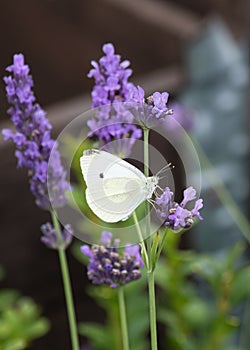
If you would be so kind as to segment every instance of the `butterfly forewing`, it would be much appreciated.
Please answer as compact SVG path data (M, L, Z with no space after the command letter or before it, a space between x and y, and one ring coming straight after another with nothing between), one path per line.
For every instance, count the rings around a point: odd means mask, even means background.
M81 167L84 179L88 187L91 183L95 183L105 178L115 178L119 177L128 178L139 178L146 182L146 178L142 172L138 169L132 165L118 157L109 153L104 151L92 150L86 150L80 160Z
M86 193L86 199L89 206L96 215L104 221L109 222L116 222L124 219L131 215L135 208L147 198L146 182L147 180L143 173L138 169L132 165L116 156L104 151L92 150L91 149L84 152L80 160L83 176L87 186Z

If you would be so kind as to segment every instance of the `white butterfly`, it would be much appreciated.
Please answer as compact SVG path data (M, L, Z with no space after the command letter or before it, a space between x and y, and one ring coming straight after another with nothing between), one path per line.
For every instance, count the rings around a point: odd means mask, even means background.
M118 157L107 152L94 149L89 149L84 151L80 161L83 176L87 186L86 191L86 199L89 206L94 213L102 220L106 222L113 223L122 220L126 220L139 205L146 200L150 200L158 184L159 179L158 175L150 177L146 177L141 171L134 166Z

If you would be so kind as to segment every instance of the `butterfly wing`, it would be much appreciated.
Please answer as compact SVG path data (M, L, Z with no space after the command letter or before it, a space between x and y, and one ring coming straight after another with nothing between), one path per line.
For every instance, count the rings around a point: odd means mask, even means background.
M86 194L86 199L89 206L96 215L104 221L109 222L117 222L125 219L130 216L137 206L145 200L147 196L147 192L145 190L146 178L140 170L127 162L107 152L95 150L91 149L84 152L80 160L81 167L84 179L87 185Z
M83 155L80 159L80 163L83 176L87 186L88 186L92 183L95 183L103 179L120 177L129 178L139 178L145 182L146 182L146 178L144 174L138 169L134 166L118 157L114 155L104 151L100 151L95 149L90 149L83 152Z
M141 180L136 178L132 179L125 178L119 177L121 178L116 178L104 179L102 185L90 186L86 189L86 199L89 206L94 213L101 219L106 222L117 222L121 220L126 220L132 213L136 208L139 205L146 199L146 193L144 189L144 184Z

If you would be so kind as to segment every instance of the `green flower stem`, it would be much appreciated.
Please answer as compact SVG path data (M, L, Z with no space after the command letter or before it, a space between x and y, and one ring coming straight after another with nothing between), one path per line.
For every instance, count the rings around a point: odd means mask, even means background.
M75 312L73 300L71 284L66 254L64 248L60 247L58 250L60 264L63 283L66 303L68 316L72 347L72 350L80 350L77 328ZM53 223L59 242L61 241L61 229L56 215L54 211L51 211L51 215Z
M155 290L154 275L154 271L148 271L148 281L149 299L149 303L150 319L150 323L151 343L151 350L156 350L158 349L157 342L157 337L156 318L156 313L155 294Z
M121 329L123 346L123 350L129 350L129 341L128 336L127 321L125 304L124 295L124 289L123 287L119 287L118 290L118 298L120 315Z
M196 147L200 160L202 167L208 170L206 174L214 190L218 197L229 213L237 226L249 243L250 243L250 224L248 220L239 207L233 198L231 194L227 189L222 181L216 172L213 166L197 140L193 135L192 139Z
M156 232L155 236L154 234L154 238L152 242L151 249L151 262L152 260L151 270L154 271L156 267L157 260L157 256L159 243L159 236L160 236L159 232Z
M157 262L163 249L166 242L166 237L168 232L168 228L166 229L165 229L163 234L161 238L161 242L159 247L158 248L157 254L156 257L156 262Z
M143 129L144 141L144 174L147 178L149 175L149 146L148 148L149 142L149 129L145 128Z
M145 258L145 264L147 268L148 272L148 280L149 300L149 304L150 310L149 308L150 316L150 321L151 343L151 349L153 350L157 350L157 341L156 320L156 314L155 295L154 276L154 272L149 266L148 254L146 248L143 238L140 226L135 212L133 212L133 217L136 225L138 236L141 242L142 246L142 250L144 254Z
M145 264L148 269L149 267L149 263L147 251L143 236L138 220L135 210L133 213L133 218L135 223L138 236L142 249L142 254L145 258Z
M148 201L145 201L145 205L146 225L146 237L149 237L146 241L148 254L148 269L151 269L151 244L150 229L151 225L150 220L150 210ZM148 148L149 142L149 129L147 128L143 128L144 146L144 174L147 178L149 175L149 146Z
M147 240L147 250L149 259L148 266L148 279L149 301L149 308L150 322L151 344L151 350L158 350L157 343L157 337L156 314L155 290L154 277L154 272L152 268L152 250L151 246L152 246L151 234L150 211L149 204L146 200L146 231L148 239ZM144 139L144 173L147 178L149 175L149 129L145 128L143 129Z

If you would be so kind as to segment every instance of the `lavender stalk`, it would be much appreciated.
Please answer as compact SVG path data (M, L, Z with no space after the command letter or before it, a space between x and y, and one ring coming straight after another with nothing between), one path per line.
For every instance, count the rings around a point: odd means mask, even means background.
M48 247L58 250L65 295L68 313L73 350L79 350L77 330L73 300L65 250L72 240L72 232L70 226L67 224L62 232L52 208L63 207L67 201L65 194L66 190L70 190L70 186L66 180L66 173L61 163L60 153L56 149L57 146L56 141L51 138L51 131L52 127L48 120L44 111L36 101L34 94L32 90L34 84L32 77L29 72L29 66L24 63L24 56L21 54L14 55L13 64L5 69L11 74L5 77L4 80L6 87L7 98L10 105L8 112L14 125L15 132L7 128L2 131L5 140L12 140L16 147L15 155L17 159L17 167L22 167L27 169L31 191L35 198L36 204L40 208L51 212L53 225L49 223L42 225L41 229L43 234L41 241ZM49 158L51 154L52 148L54 148L53 157L50 162L52 166L48 169ZM46 183L49 175L50 182Z

